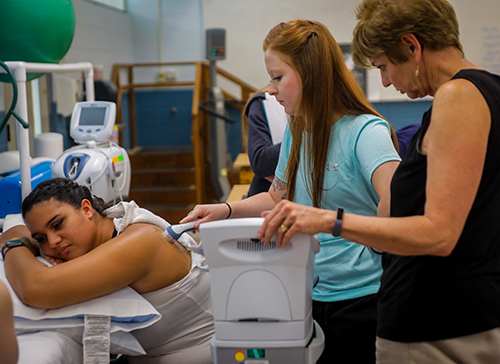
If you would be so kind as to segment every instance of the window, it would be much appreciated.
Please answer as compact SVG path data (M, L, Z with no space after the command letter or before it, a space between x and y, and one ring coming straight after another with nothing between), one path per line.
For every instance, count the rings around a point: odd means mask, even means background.
M126 10L125 1L127 0L87 0L87 1L98 4L101 4L111 8L119 10L124 11Z

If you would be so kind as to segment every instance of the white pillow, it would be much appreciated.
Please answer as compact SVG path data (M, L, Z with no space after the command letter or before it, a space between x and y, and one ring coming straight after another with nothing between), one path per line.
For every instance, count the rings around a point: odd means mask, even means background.
M18 334L42 331L54 331L66 334L71 338L81 344L83 332L85 314L111 316L110 338L111 342L111 353L119 353L131 355L144 355L145 351L130 331L147 327L158 321L161 317L160 313L145 299L130 287L125 287L113 293L80 303L56 309L49 310L30 307L22 303L13 290L5 276L4 262L0 260L0 279L5 283L9 290L13 301L15 322L15 327ZM38 259L46 263L43 259Z
M25 225L24 221L21 214L20 213L18 214L9 214L5 216L5 220L3 224L2 228L4 232L11 228L12 227L19 225Z
M18 363L27 364L83 364L83 349L82 345L77 343L63 334L54 332L38 332L28 334L18 335L19 357Z

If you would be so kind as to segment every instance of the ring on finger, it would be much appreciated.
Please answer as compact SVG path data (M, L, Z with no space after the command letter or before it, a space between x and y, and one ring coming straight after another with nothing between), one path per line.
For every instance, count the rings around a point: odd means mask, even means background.
M281 226L281 231L284 233L286 233L289 228L283 224Z

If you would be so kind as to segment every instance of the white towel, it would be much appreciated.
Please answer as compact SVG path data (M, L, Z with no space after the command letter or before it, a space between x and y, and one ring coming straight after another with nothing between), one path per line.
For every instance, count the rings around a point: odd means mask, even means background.
M110 218L113 218L114 224L118 234L120 234L128 225L136 223L148 223L160 227L163 231L170 225L167 221L154 214L150 211L140 207L133 201L129 202L121 202L105 210L104 215Z
M128 202L121 202L105 210L104 213L108 218L113 218L114 224L118 234L120 234L128 225L135 223L148 223L157 226L163 230L164 230L171 225L167 221L148 210L140 207L133 201ZM197 250L199 247L197 242L192 237L187 234L182 234L177 241L189 250ZM201 268L205 268L206 264L204 257L192 251L192 257L197 266Z

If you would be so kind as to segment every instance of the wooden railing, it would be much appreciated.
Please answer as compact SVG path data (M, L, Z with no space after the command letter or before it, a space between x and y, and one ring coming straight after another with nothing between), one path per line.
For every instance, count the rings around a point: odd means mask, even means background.
M111 81L115 83L118 89L117 108L117 115L116 119L119 126L119 144L124 145L123 124L122 104L123 94L127 89L129 94L128 100L129 112L130 144L132 149L137 147L136 127L135 88L151 88L189 86L193 86L192 115L192 131L191 140L193 145L196 179L197 203L207 202L207 181L210 181L208 167L209 161L205 158L208 154L209 138L209 118L205 112L200 112L199 103L208 99L208 92L210 85L209 62L171 62L169 63L150 63L116 64L113 67ZM195 66L194 80L181 82L166 82L138 83L134 82L134 69L148 67L175 67L178 66ZM254 87L221 68L217 67L217 74L240 88L240 95L236 96L223 89L224 98L245 101L256 91ZM121 78L122 69L126 71L127 79L123 84ZM241 103L235 105L241 108Z

